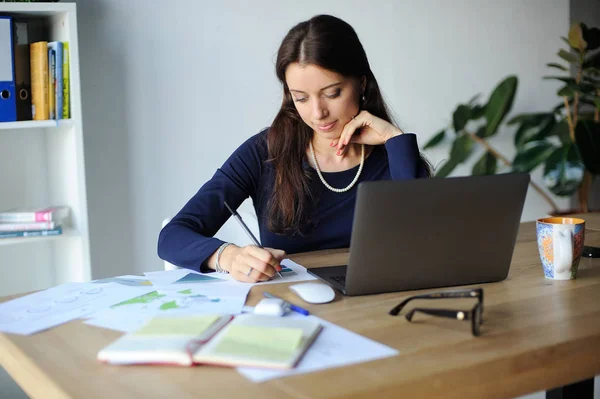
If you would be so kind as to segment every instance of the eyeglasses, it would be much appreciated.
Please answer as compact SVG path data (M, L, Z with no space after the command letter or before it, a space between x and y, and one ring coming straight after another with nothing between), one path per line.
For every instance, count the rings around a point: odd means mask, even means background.
M454 298L477 298L478 302L470 311L459 310L439 309L431 308L415 308L406 314L406 319L411 322L415 312L419 312L435 316L445 317L454 319L471 321L472 327L472 332L474 336L480 336L480 327L483 322L483 288L477 288L475 289L446 291L417 295L407 298L390 310L389 314L394 316L398 315L402 308L410 301L414 299L431 299Z

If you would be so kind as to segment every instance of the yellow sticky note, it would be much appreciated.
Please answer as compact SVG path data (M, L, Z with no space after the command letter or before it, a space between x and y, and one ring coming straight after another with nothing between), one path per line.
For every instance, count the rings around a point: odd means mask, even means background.
M186 335L195 336L199 335L205 331L219 319L219 315L202 315L198 316L164 317L155 317L143 327L139 330L135 332L135 335L141 335L145 336L152 335Z
M217 353L249 358L250 359L281 361L285 361L295 352L302 340L303 333L302 329L294 328L249 326L245 325L233 325L228 328L227 333L219 344L215 349Z

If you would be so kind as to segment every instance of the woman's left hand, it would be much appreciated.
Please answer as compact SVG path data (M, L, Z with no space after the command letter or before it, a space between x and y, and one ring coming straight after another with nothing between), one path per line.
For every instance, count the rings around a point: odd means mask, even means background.
M339 138L332 141L331 145L337 147L339 155L344 155L347 150L349 143L355 143L373 145L377 145L384 144L389 139L403 133L401 130L390 123L378 117L373 115L367 111L363 110L345 125Z

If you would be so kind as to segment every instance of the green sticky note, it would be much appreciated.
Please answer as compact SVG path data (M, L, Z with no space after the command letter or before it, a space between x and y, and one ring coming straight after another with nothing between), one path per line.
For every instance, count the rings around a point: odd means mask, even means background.
M276 361L284 361L288 360L298 347L302 340L303 333L302 329L294 328L266 327L238 325L233 325L228 328L227 333L215 349L216 353L248 358L249 359Z
M162 336L171 335L183 335L196 336L201 334L217 321L220 317L217 315L201 315L199 316L163 317L155 317L143 327L139 330L135 332L135 336L140 335L144 336L153 335L158 335Z

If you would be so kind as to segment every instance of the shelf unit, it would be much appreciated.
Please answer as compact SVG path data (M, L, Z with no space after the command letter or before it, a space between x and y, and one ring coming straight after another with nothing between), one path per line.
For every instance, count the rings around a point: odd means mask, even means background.
M88 281L91 277L88 218L84 161L83 130L82 122L76 4L72 3L2 3L0 5L0 14L24 19L31 18L42 18L48 26L49 36L46 40L69 42L70 52L70 106L71 118L67 120L23 121L0 123L0 186L2 190L0 197L0 209L20 207L44 207L54 205L68 205L71 210L70 220L63 228L63 234L58 236L0 239L0 295L40 289L70 281Z

